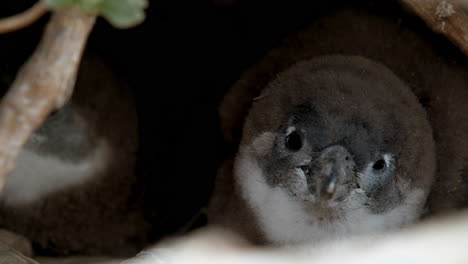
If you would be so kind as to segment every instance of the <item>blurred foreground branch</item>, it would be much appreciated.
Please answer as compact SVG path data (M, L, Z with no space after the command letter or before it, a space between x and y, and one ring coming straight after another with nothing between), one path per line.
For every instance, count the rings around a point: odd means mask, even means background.
M136 258L122 262L126 264L287 264L291 263L300 264L341 264L345 262L349 264L374 264L379 263L410 264L463 264L468 263L468 253L465 248L468 243L468 213L458 215L430 221L405 230L401 230L397 232L379 236L369 236L317 246L310 245L306 246L282 248L256 248L240 243L238 239L217 230L199 233L180 240L172 241L142 253ZM117 260L109 260L108 264L121 263Z
M23 145L33 131L39 127L51 111L62 106L72 93L78 68L85 45L96 19L96 15L88 15L75 8L67 8L54 12L39 45L34 53L19 71L14 82L0 104L0 188L3 187L6 177L14 168L16 158Z

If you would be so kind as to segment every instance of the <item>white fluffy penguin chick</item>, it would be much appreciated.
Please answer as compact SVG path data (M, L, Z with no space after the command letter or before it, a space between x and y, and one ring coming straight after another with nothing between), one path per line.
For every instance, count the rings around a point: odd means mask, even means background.
M358 56L325 56L297 63L276 76L262 91L262 95L254 101L244 124L241 143L232 168L222 169L219 177L234 178L232 196L221 206L217 204L218 216L214 215L214 221L229 228L237 230L253 242L278 245L292 245L305 242L315 243L356 236L374 234L411 224L421 216L435 175L435 149L431 128L424 110L411 90L394 74L382 64Z

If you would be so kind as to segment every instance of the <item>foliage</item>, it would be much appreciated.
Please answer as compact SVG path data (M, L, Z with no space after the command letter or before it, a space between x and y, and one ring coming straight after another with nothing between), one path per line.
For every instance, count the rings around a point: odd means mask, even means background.
M42 0L46 5L54 9L69 7L74 5L79 7L85 12L100 15L107 19L111 24L118 28L126 28L134 26L142 22L145 18L144 10L148 5L148 0Z

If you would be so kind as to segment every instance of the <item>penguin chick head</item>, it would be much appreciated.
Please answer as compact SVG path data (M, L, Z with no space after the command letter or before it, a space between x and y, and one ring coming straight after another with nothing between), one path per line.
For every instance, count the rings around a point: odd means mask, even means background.
M26 148L43 155L52 156L70 162L78 162L88 157L97 146L98 136L91 125L90 119L88 121L81 112L79 107L70 102L62 108L51 113L44 123L37 129L26 144Z
M264 88L260 97L254 102L244 125L243 136L234 168L236 182L242 196L255 217L266 242L278 244L288 244L302 242L314 242L382 231L403 226L412 222L420 216L434 176L435 168L435 154L432 131L423 108L407 86L385 66L361 57L329 56L301 62L281 73Z

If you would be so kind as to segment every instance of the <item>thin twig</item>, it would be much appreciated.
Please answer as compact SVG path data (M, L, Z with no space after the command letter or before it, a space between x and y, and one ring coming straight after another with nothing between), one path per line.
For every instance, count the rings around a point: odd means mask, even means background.
M49 9L40 1L27 10L19 14L9 17L0 19L0 34L6 33L19 30L26 27L30 25L36 21L46 13Z
M13 170L16 158L23 145L33 131L39 127L51 111L62 106L68 99L72 92L75 83L77 71L86 42L96 20L96 16L84 14L80 9L71 8L59 10L53 14L40 43L33 55L20 70L9 91L0 103L0 189L4 185L7 175Z

